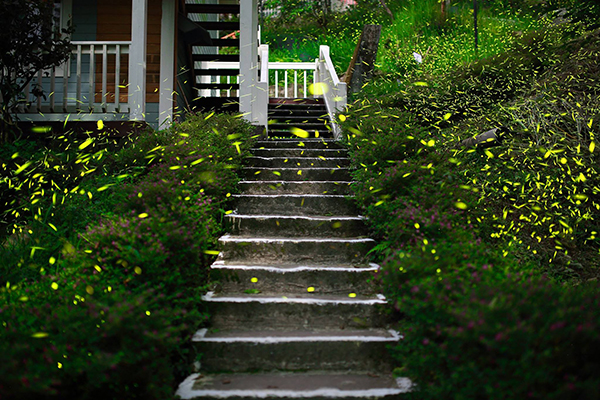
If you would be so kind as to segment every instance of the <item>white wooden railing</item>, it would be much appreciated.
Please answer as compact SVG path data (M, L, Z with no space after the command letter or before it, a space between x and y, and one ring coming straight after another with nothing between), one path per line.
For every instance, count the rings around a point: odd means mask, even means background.
M320 53L316 68L316 73L319 84L318 90L323 97L330 119L334 137L337 141L341 136L341 131L339 127L335 122L335 115L345 110L347 103L347 86L345 82L341 82L338 77L330 57L329 47L322 45L320 48Z
M268 127L267 109L270 97L281 98L323 98L326 106L335 139L340 139L340 128L335 122L335 115L345 109L347 101L347 90L346 83L340 81L331 60L328 46L320 46L320 57L313 62L268 62L269 50L268 45L261 45L257 52L259 61L257 74L253 84L251 80L249 91L252 99L250 109L246 111L248 120L258 125ZM240 69L240 62L227 62L211 61L202 63L201 68L206 69ZM230 96L230 92L225 90L217 90L216 97L223 95ZM241 85L239 91L243 91Z
M136 101L144 101L142 95L130 92L129 84L129 74L125 73L127 68L132 71L129 54L131 45L131 41L72 41L73 51L66 63L48 70L40 71L37 76L26 86L24 92L24 100L18 107L16 111L21 114L29 114L27 119L35 119L36 114L43 119L52 119L52 114L95 114L99 113L108 114L129 114L132 95L140 99ZM42 89L44 96L36 95L34 88ZM114 118L126 118L127 116L119 117L115 115Z

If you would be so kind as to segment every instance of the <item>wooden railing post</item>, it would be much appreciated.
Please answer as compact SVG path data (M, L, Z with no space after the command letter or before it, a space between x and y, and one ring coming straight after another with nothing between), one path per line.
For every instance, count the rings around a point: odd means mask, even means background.
M142 121L145 120L146 75L146 51L147 29L147 0L132 0L132 11L131 44L129 58L129 81L128 92L130 108L130 120Z
M239 91L240 103L240 111L249 122L254 122L254 118L252 110L252 104L254 100L255 87L258 80L258 37L257 33L258 23L258 5L257 0L240 0L240 87Z
M159 118L159 128L163 129L169 127L173 119L174 94L175 86L175 64L174 66L176 29L175 25L176 17L176 7L175 0L163 0L162 8L161 31L160 79Z

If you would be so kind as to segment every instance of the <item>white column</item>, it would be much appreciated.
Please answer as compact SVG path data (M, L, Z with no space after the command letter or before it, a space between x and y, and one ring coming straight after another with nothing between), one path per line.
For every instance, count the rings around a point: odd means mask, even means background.
M175 0L163 0L162 5L161 34L160 74L160 79L159 120L159 129L165 129L169 127L173 119L174 94L175 86L174 73L175 75L175 34L176 12L176 5Z
M142 121L145 120L146 88L146 51L147 29L147 0L132 0L132 12L131 45L129 53L129 83L128 92L130 111L130 120Z
M244 118L252 123L254 119L252 111L252 106L254 99L253 95L257 81L258 65L258 38L257 34L258 24L258 7L257 0L240 0L240 112L244 114Z

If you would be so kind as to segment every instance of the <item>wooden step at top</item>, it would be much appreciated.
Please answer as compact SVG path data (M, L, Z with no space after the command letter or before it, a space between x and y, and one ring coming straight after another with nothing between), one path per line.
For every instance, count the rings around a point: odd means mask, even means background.
M350 187L353 182L337 181L298 181L294 182L275 180L266 180L264 181L240 181L238 184L243 194L334 194L349 195L352 193Z
M194 71L196 75L213 76L237 76L240 74L239 69L195 69Z
M273 399L288 399L321 400L326 398L331 400L388 399L396 399L401 395L411 391L412 382L407 378L393 378L391 374L375 374L371 372L351 373L346 371L334 372L312 371L301 373L284 373L280 372L237 374L204 374L196 373L189 376L179 387L176 394L185 400L198 399L205 399L210 400L232 398L238 400Z
M240 30L240 22L234 22L226 21L222 22L212 21L197 21L196 24L207 30Z
M271 97L273 98L269 98L269 107L281 105L325 105L323 98L275 98Z
M212 44L203 44L202 48L203 47L234 47L239 48L240 44L240 42L238 38L231 38L229 39L211 39Z
M205 89L226 90L235 90L239 89L239 84L235 83L195 83L194 88L198 90Z
M188 3L184 6L188 14L240 14L240 4L194 4Z
M194 54L192 57L193 61L220 61L235 62L239 61L239 54Z

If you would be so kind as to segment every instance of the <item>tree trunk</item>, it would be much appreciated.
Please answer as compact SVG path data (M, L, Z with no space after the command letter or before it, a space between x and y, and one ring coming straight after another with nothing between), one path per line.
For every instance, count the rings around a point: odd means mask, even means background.
M365 82L372 77L376 58L381 31L381 25L365 25L349 67L345 75L345 81L348 85L351 93L355 93L360 91Z

